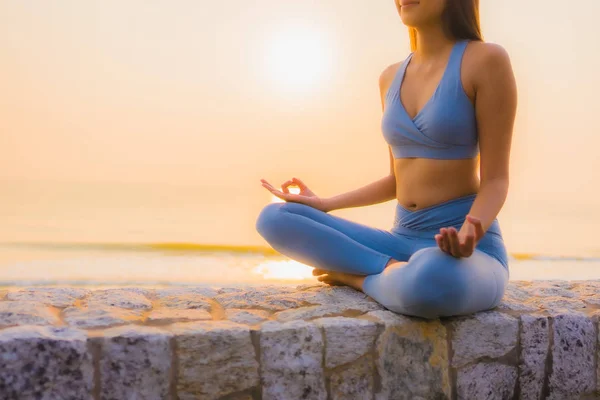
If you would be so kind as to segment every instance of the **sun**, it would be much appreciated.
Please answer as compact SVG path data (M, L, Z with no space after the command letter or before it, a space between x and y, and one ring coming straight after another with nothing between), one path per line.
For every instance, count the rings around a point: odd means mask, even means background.
M265 70L269 80L279 88L297 91L308 90L317 86L322 82L331 69L331 51L325 34L314 27L304 26L300 24L288 24L275 30L267 42L265 61Z

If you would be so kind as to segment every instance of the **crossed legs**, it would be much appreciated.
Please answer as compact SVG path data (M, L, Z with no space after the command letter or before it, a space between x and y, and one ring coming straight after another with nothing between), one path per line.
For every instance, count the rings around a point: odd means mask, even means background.
M430 318L471 313L495 307L501 300L508 278L508 272L497 259L477 249L471 257L458 259L440 250L433 239L426 243L422 240L371 227L329 214L300 203L285 202L269 204L263 208L256 222L256 229L277 251L302 263L315 267L313 274L319 276L319 280L326 283L347 285L364 292L390 310L404 314Z

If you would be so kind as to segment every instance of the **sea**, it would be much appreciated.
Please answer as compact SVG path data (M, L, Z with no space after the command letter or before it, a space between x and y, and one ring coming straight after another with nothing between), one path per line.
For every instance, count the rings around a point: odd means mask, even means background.
M277 283L317 283L311 267L289 259L257 240L254 224L257 214L267 199L262 188L224 197L222 188L125 183L55 182L12 181L2 183L0 194L0 287L23 286L155 286L188 285L235 286ZM588 254L576 255L511 253L509 258L510 280L583 280L600 279L600 257Z

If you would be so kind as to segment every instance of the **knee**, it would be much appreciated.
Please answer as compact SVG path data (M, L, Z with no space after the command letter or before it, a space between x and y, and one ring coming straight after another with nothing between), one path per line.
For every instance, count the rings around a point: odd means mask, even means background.
M281 228L285 229L292 222L288 217L294 214L306 214L306 208L311 207L300 203L288 202L279 202L275 203L269 203L262 209L257 218L255 225L256 230L265 238L274 237L277 233L281 233Z
M462 308L465 289L461 274L452 266L460 260L434 247L418 250L409 260L410 272L399 293L403 313L429 319L452 315Z
M255 228L263 237L267 238L270 234L277 226L280 222L281 208L286 203L270 203L265 206L260 212L255 223Z

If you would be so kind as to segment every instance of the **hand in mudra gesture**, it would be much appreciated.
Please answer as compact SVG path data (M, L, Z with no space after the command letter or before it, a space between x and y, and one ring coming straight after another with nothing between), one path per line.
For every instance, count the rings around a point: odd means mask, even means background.
M479 241L484 235L485 233L480 219L469 215L467 215L464 223L458 232L454 227L440 228L440 233L435 235L435 239L440 249L445 252L457 258L464 257L468 257L472 255Z
M326 202L309 189L300 179L294 178L285 182L281 186L282 190L278 190L265 180L261 178L262 185L274 195L288 202L295 202L304 204L325 212L328 211ZM300 193L296 194L289 192L289 186L296 186L300 188Z

